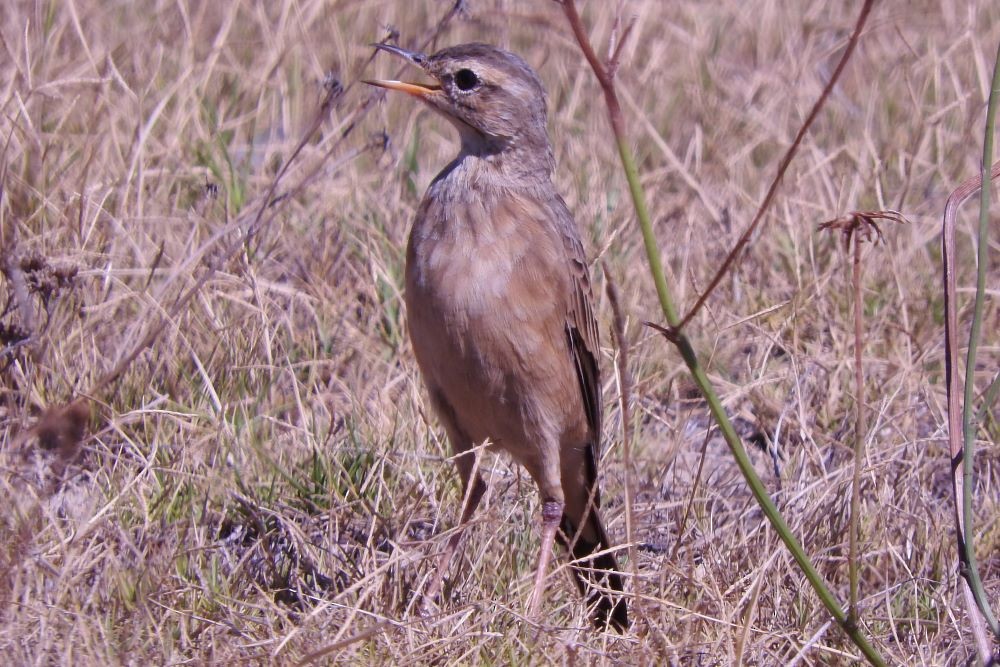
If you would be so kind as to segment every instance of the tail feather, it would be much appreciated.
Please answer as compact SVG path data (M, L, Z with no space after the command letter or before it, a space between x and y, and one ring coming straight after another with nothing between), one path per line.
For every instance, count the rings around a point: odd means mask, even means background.
M590 530L580 530L568 515L564 514L561 523L561 533L557 535L559 542L571 552L573 559L581 562L571 569L580 592L595 610L593 620L598 629L612 628L623 633L629 626L626 600L623 591L623 581L614 553L602 553L594 557L595 553L608 549L611 545L596 508L591 507L585 519ZM587 533L598 536L597 541L583 537Z

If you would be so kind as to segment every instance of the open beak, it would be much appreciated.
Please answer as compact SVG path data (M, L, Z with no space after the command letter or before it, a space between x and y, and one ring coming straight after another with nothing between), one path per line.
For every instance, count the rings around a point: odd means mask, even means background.
M422 99L441 90L440 85L415 83L393 80L363 80L363 83L392 90L397 90ZM374 48L388 52L398 56L423 69L426 63L426 55L406 50L396 46L378 43L372 44Z
M401 91L416 97L421 98L427 97L431 94L440 90L440 86L414 83L394 80L363 80L362 82L367 84L392 90Z

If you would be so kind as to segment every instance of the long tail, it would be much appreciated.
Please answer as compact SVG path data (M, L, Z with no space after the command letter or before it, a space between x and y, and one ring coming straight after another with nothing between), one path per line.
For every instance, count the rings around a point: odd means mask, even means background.
M598 629L612 628L623 633L629 625L626 601L623 592L623 582L617 561L613 553L603 553L595 557L591 555L610 548L611 544L603 525L597 508L593 502L585 516L586 526L581 530L565 512L561 524L561 533L557 535L559 542L570 551L574 559L582 562L572 567L574 578L581 593L595 610L593 620Z

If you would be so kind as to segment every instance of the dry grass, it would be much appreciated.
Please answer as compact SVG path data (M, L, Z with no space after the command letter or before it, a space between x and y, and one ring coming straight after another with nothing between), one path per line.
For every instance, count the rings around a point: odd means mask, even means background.
M720 439L706 436L707 417L670 345L638 324L658 312L595 82L553 4L540 0L474 0L443 32L439 45L484 39L521 52L547 82L560 189L575 212L592 257L606 261L618 284L632 342L635 504L643 617L625 637L594 634L565 575L555 579L544 633L536 634L523 617L537 540L535 487L505 459L483 459L491 489L463 554L450 572L440 618L422 620L411 602L462 502L441 430L428 416L405 333L400 277L407 229L424 187L456 149L451 128L404 98L364 109L373 92L351 82L396 67L365 47L394 25L407 45L428 34L450 3L283 0L272 2L9 2L0 31L0 124L7 168L1 214L5 261L14 261L24 280L3 278L0 491L6 506L0 524L0 655L20 664L292 663L329 646L323 659L368 663L672 662L682 664L838 664L854 655L763 520ZM889 230L888 246L865 250L865 369L871 413L862 501L862 620L890 663L959 665L973 654L956 585L946 450L939 219L950 189L977 168L990 60L1000 34L1000 8L993 2L920 1L880 5L843 80L803 146L760 234L690 332L728 406L752 444L759 469L790 523L842 600L846 599L853 330L847 259L836 236L817 233L816 224L852 210L898 208L914 223ZM821 89L853 24L855 8L839 1L731 3L632 1L638 23L618 76L665 258L684 303L690 304L753 213L784 149ZM22 437L43 411L88 390L210 266L218 271L117 382L97 393L91 413L70 414L44 439ZM227 226L258 203L315 113L328 70L349 88L280 186L274 219L232 258L219 250L240 236ZM1000 451L995 423L980 448L977 503L982 573L994 602L1000 594ZM604 482L610 533L625 535L619 414L608 399ZM989 304L981 370L984 384L1000 361L998 309ZM607 398L615 396L609 306L599 288ZM606 43L614 2L583 5L597 44ZM969 237L961 247L960 288L974 283ZM90 433L77 448L74 433L86 423Z

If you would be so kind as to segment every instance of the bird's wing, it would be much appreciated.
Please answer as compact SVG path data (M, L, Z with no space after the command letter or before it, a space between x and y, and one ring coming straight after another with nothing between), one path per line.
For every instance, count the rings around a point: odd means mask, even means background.
M602 410L602 403L599 361L599 332L593 305L593 294L587 262L576 224L564 201L557 195L555 205L555 221L562 239L567 259L566 269L569 273L570 294L566 325L568 340L576 369L588 422L592 433L591 446L595 469L600 454Z

